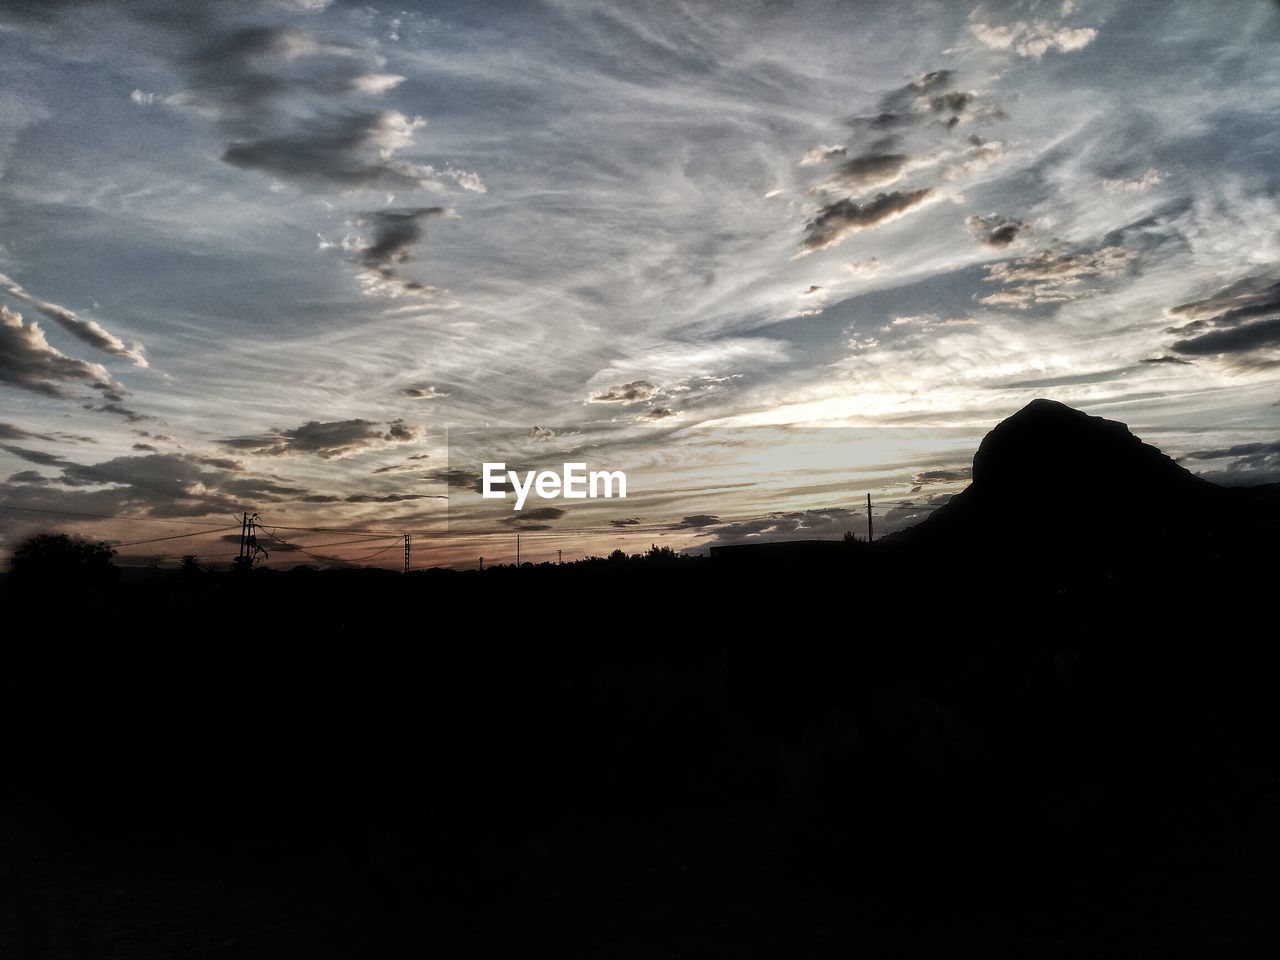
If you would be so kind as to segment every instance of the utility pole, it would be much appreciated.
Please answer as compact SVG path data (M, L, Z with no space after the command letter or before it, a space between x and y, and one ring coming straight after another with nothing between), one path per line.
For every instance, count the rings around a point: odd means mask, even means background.
M557 549L557 556L558 558L557 563L561 565L563 561L562 556L562 549Z
M251 564L256 558L261 549L257 544L256 537L256 528L259 515L255 513L251 515L244 511L242 515L242 524L239 553L237 566L241 568Z
M403 572L407 574L410 570L411 544L411 535L408 533L404 533L404 565Z
M479 570L483 572L484 559L482 555L479 559Z
M872 504L871 494L867 493L867 541L870 543L873 539L873 527Z
M520 567L520 534L517 534L517 546L516 565L518 570Z

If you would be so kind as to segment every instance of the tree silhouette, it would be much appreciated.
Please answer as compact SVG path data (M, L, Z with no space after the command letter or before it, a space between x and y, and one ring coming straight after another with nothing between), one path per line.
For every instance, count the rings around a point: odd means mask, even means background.
M116 551L105 542L59 534L39 534L18 545L11 559L11 573L16 581L47 584L82 585L106 584L112 581L118 572L113 560Z

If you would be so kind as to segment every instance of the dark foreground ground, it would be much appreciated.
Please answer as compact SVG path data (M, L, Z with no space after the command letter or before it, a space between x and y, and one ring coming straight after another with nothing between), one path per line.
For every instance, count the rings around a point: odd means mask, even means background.
M1270 592L1275 572L1266 549L1082 563L1025 556L929 569L917 554L864 546L810 563L728 565L668 559L456 575L290 574L166 577L101 587L5 586L3 784L0 788L0 956L17 958L354 957L825 957L830 956L1267 957L1280 945L1280 784Z

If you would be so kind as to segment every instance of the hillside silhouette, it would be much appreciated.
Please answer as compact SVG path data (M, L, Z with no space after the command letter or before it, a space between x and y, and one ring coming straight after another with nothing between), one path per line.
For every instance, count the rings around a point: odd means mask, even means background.
M974 454L971 485L920 524L897 535L897 540L926 548L977 549L989 541L1052 546L1059 557L1085 550L1105 557L1111 551L1146 551L1180 542L1177 552L1190 552L1211 536L1235 537L1257 533L1256 527L1276 532L1276 507L1280 505L1280 484L1249 488L1223 487L1195 475L1156 448L1133 435L1123 423L1092 416L1055 401L1041 399L1033 401L990 431Z
M446 948L452 956L943 956L974 948L1001 956L1260 956L1275 939L1270 905L1280 891L1280 761L1271 732L1280 721L1271 633L1278 490L1224 488L1195 476L1119 424L1040 399L992 429L974 456L972 485L918 526L877 542L739 554L732 562L655 553L570 564L403 574L355 570L199 574L4 585L2 862L0 890L14 956L423 956Z

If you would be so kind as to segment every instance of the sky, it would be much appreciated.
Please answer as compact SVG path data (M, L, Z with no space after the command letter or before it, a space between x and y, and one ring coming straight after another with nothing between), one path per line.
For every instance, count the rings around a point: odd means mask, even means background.
M394 534L414 532L415 565L509 561L519 531L529 560L637 549L863 532L867 492L881 502L882 530L916 520L964 487L972 452L985 430L1040 395L1125 423L1196 471L1232 483L1280 479L1280 5L1270 0L939 2L451 2L378 7L335 0L7 2L0 8L0 478L0 553L37 530L57 529L109 539L134 562L234 555L241 511L262 515L272 566L331 559L399 565ZM538 504L519 515L474 493L480 462L557 466L569 458L630 475L628 500Z

